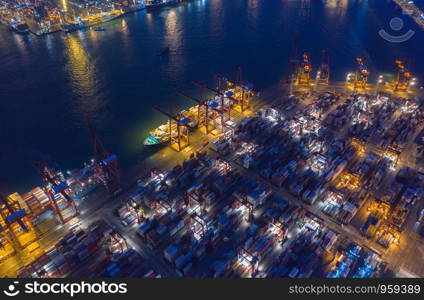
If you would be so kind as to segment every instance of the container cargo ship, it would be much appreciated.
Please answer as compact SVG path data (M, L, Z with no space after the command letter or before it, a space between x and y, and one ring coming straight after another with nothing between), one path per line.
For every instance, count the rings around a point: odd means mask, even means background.
M187 2L190 0L147 0L145 4L145 8L149 11L154 10L168 6L174 5L185 2Z
M87 18L82 19L83 22L88 26L98 25L99 24L111 21L120 17L125 13L121 10L115 10L107 12L92 15Z
M144 141L144 145L156 145L165 143L169 142L170 138L169 131L171 130L172 136L177 136L177 126L175 122L171 122L171 128L169 123L163 124L158 127L150 132L148 136ZM181 111L177 116L180 121L180 124L186 126L191 130L197 129L198 125L196 120L198 120L205 116L206 112L205 106L201 105L196 105L186 110ZM208 100L206 104L210 112L215 111L221 106L221 98L217 96L213 99ZM229 98L235 96L235 90L230 88L226 90L224 100L224 106L227 107L232 104Z
M80 18L78 19L78 23L72 23L64 24L60 27L62 31L67 33L75 31L83 28L92 26L97 25L111 21L120 17L125 13L121 10L112 10L114 11L105 12L89 16L90 17L84 18Z
M167 124L163 124L158 127L150 132L144 142L144 145L156 145L165 143L169 141L169 125Z
M149 11L172 5L176 3L176 0L147 0L145 4L145 8Z
M149 132L148 137L144 141L144 145L156 145L163 144L169 142L170 138L169 132L170 128L168 123L161 125L155 129ZM181 122L187 123L188 127L194 129L197 127L196 118L197 113L198 115L198 106L193 106L187 110L183 110L178 114ZM177 130L175 122L172 122L171 127L171 131L176 134Z

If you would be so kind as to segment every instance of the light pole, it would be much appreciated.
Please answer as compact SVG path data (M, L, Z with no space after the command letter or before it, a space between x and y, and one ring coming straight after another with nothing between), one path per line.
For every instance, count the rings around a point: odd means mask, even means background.
M408 86L408 90L409 90L414 86L415 86L417 82L417 78L413 77Z
M350 84L352 80L352 73L347 73L346 78L346 88L349 93L350 87L349 89L350 85Z
M322 72L318 71L315 79L315 85L314 90L317 91L318 86L318 82L320 78L321 73Z
M294 79L294 75L292 74L290 78L290 85L289 94L290 96L293 95L293 89Z
M379 94L378 93L379 87L382 82L383 84L383 75L380 75L378 78L375 90L375 95Z

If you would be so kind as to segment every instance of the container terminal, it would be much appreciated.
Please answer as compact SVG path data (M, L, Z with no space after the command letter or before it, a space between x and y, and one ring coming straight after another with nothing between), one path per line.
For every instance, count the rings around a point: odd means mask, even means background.
M32 0L23 1L19 0L13 0L0 2L0 23L6 25L13 31L19 34L25 34L32 33L38 36L58 32L70 33L81 29L96 26L114 20L123 16L128 13L145 9L149 11L157 10L165 7L178 5L182 3L189 2L190 0L116 0L109 1L103 0L90 1L82 0L72 1L64 0L59 3L44 0L40 1Z
M32 33L38 36L61 31L67 33L80 29L96 25L113 20L122 16L126 13L143 8L137 1L103 1L101 0L92 2L82 1L63 1L56 3L49 1L22 1L15 0L11 1L4 1L0 6L0 22L8 26L14 31L20 34Z
M121 175L117 156L105 149L88 115L84 115L88 135L93 146L93 158L77 169L63 172L42 161L32 162L40 174L40 185L30 190L1 196L0 217L0 272L3 277L37 278L70 277L146 277L150 278L173 277L292 277L364 278L373 277L424 277L424 265L417 260L424 235L423 103L423 94L407 63L397 59L392 66L398 75L390 83L382 76L370 74L364 58L352 58L353 71L347 75L345 82L331 83L329 57L325 52L313 78L313 65L307 53L293 56L289 63L291 72L285 81L259 94L253 84L243 79L241 69L236 70L234 78L216 75L214 86L194 81L198 89L197 95L180 92L181 96L190 99L195 106L175 114L155 106L156 113L167 116L168 122L151 131L145 142L149 144L164 143L162 149ZM377 78L375 83L370 83L370 78Z
M424 14L422 10L412 1L404 0L394 0L394 1L399 7L403 12L405 14L409 15L416 23L419 27L423 29L424 27Z

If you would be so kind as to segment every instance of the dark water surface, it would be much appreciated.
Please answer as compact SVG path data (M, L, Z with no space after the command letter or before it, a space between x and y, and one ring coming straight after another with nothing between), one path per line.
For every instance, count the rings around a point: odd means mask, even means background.
M163 122L164 118L150 108L154 104L169 110L183 107L191 104L176 95L179 90L191 93L191 80L210 81L217 72L230 76L237 66L242 66L245 76L260 89L273 85L287 74L293 33L299 31L299 49L310 53L315 66L319 64L322 49L329 49L332 80L343 80L347 72L354 69L356 56L365 56L372 73L371 81L381 73L392 73L396 70L392 60L397 57L410 57L413 72L424 80L424 34L407 16L403 16L394 3L388 0L195 0L189 4L152 13L138 12L104 25L107 30L103 33L89 30L68 35L56 34L40 37L15 35L2 25L0 32L0 188L9 192L16 191L23 192L39 183L38 175L28 162L32 159L46 158L65 170L77 167L90 158L92 151L88 135L85 130L82 115L83 110L90 112L98 132L107 148L120 156L121 165L126 169L153 151L143 146L143 141L149 130ZM417 32L410 41L400 44L392 44L379 37L378 31L384 27L390 34L389 20L397 15L405 21L404 34L409 28ZM169 45L171 51L168 57L160 57L156 54Z

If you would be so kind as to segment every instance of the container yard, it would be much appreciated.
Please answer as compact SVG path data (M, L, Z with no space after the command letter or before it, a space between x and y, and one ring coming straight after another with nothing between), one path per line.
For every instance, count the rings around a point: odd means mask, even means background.
M17 278L42 278L75 277L93 278L104 277L141 277L149 273L149 267L135 250L127 246L123 237L113 231L106 226L102 225L93 230L93 227L89 228L82 228L78 225L65 234L54 246L35 257L33 261L17 271Z
M103 241L103 237L94 233L88 233L83 230L75 229L66 234L55 246L35 258L33 262L18 270L18 277L28 278L29 277L48 277L46 278L64 277L70 273L77 265L85 261L88 257L96 252L99 248Z
M197 104L175 115L155 106L155 111L167 117L168 123L150 132L147 144L167 143L131 182L123 182L118 166L118 158L104 148L87 115L85 120L93 147L93 158L81 168L66 172L54 169L45 162L34 163L41 176L42 185L21 194L17 193L2 198L1 215L2 227L0 257L5 263L25 252L27 259L23 262L15 262L15 272L6 275L21 277L82 277L86 278L109 277L197 277L228 278L279 277L302 278L318 277L339 278L360 278L379 277L398 268L396 259L404 250L404 244L410 243L411 221L418 237L422 219L417 209L421 207L424 188L424 176L419 167L408 158L419 145L423 117L422 104L418 97L402 98L401 94L369 93L365 66L360 59L357 74L342 87L333 87L323 79L316 87L309 80L309 62L306 54L300 70L285 87L291 91L282 101L263 101L256 93L252 84L241 78L241 69L235 81L217 74L216 86L211 87L198 82L194 83L208 98L179 93ZM58 226L63 226L63 231L52 237ZM166 154L171 158L165 163L159 163Z

